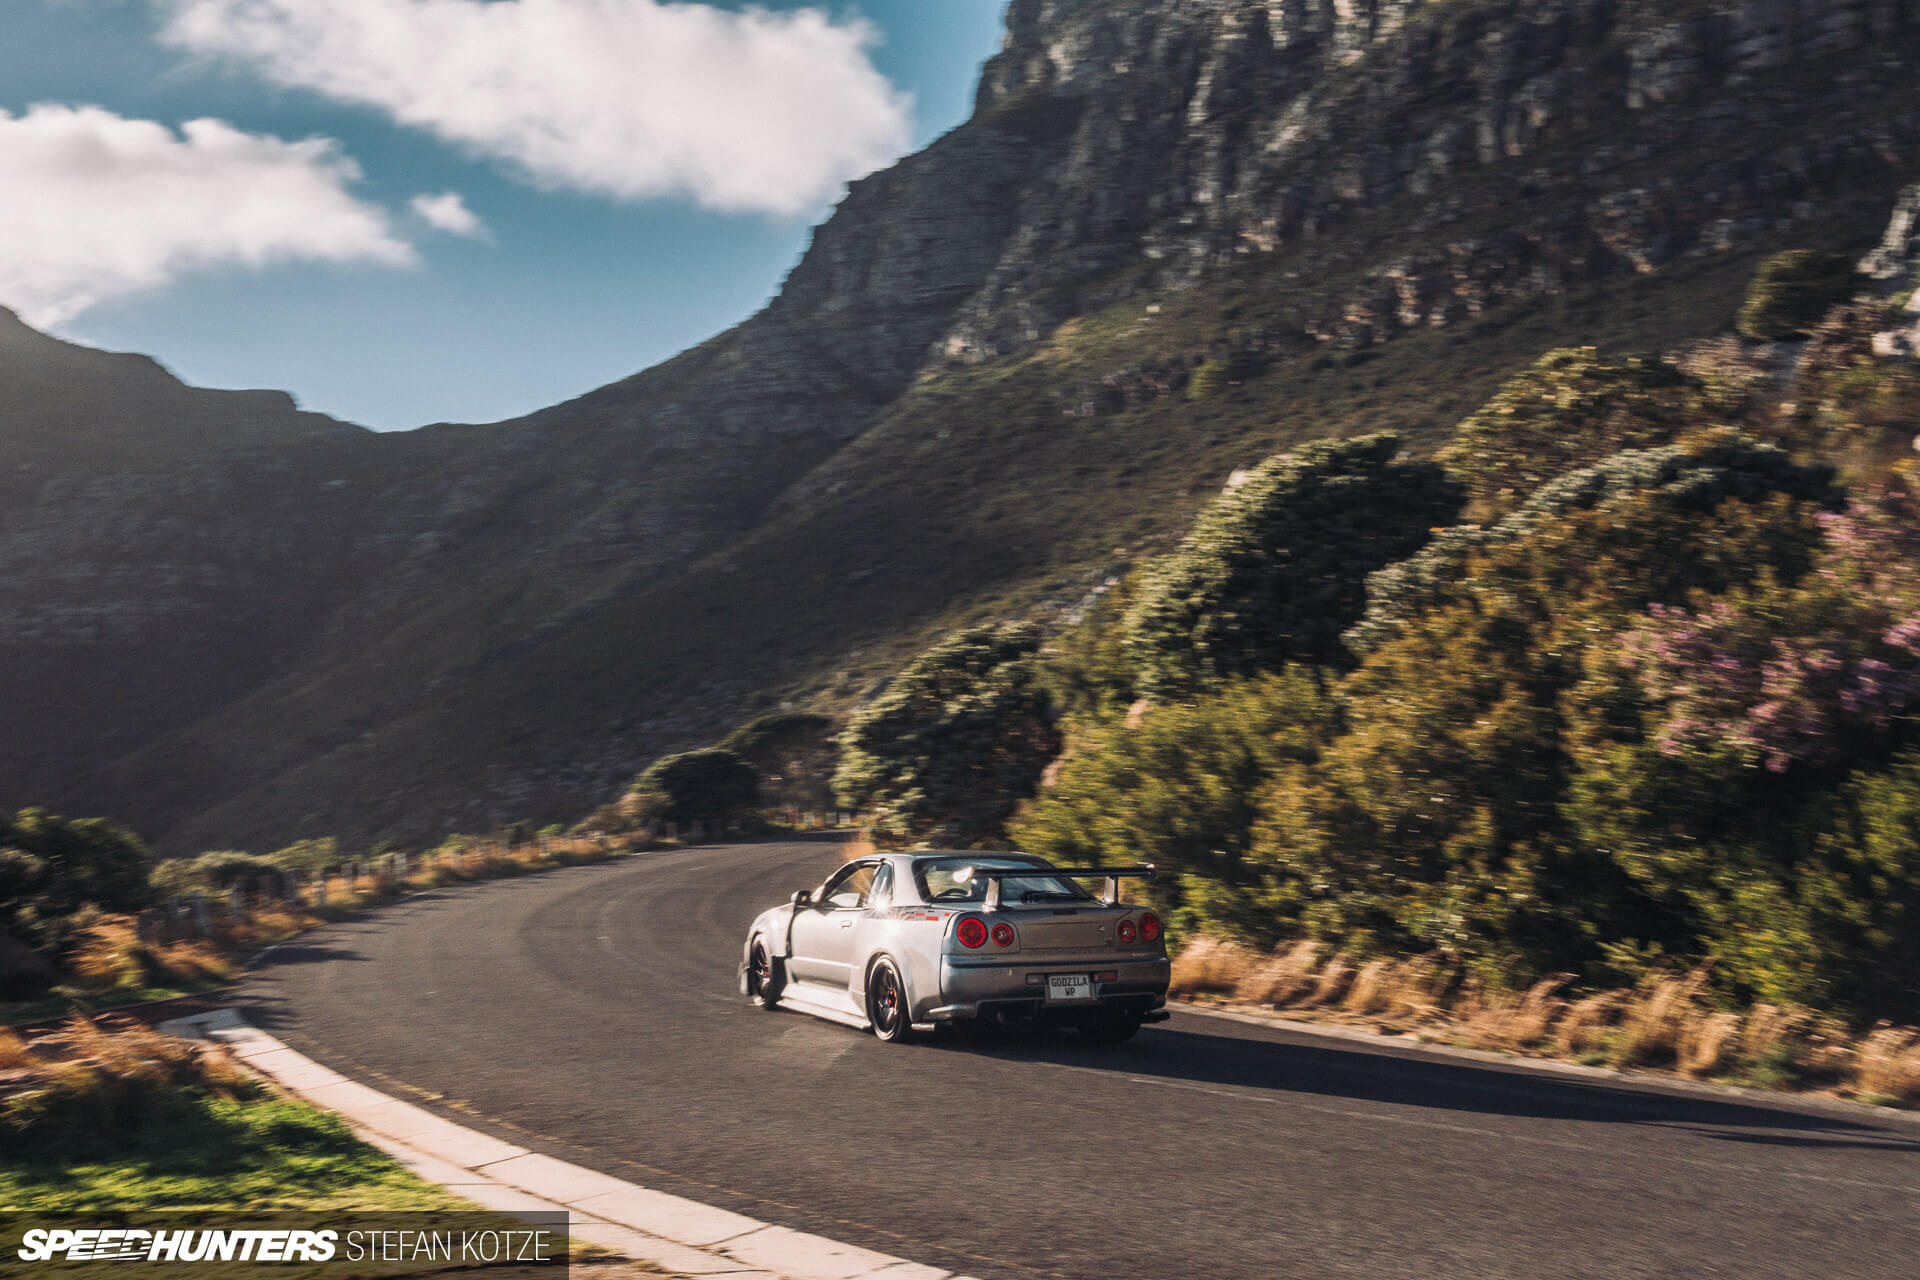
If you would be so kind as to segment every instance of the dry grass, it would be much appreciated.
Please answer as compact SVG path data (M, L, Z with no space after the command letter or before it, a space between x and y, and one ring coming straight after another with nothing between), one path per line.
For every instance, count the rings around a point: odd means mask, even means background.
M1546 1043L1554 1026L1568 1010L1570 1004L1558 995L1571 980L1571 975L1561 975L1536 983L1524 992L1472 990L1463 993L1456 1009L1460 1027L1469 1042L1515 1050L1530 1049Z
M1757 1060L1774 1060L1789 1048L1791 1040L1804 1028L1805 1018L1802 1012L1760 1002L1749 1009L1740 1031L1740 1050L1747 1057Z
M77 1014L58 1026L38 1033L31 1042L9 1031L15 1066L0 1082L0 1132L15 1139L74 1124L107 1133L122 1132L187 1090L199 1090L205 1096L230 1100L260 1096L261 1086L222 1052L157 1033L130 1018L102 1022Z
M1737 1013L1721 1011L1687 1019L1682 1028L1682 1035L1678 1048L1678 1067L1686 1075L1698 1077L1716 1075L1728 1061L1730 1048L1734 1045L1743 1018Z
M1170 991L1185 995L1233 995L1252 967L1252 958L1245 948L1203 936L1186 947L1173 959Z
M1296 998L1295 1003L1304 1008L1331 1007L1341 1002L1348 992L1357 973L1356 967L1342 956L1337 955L1329 958L1312 980L1310 989Z
M195 921L158 910L143 918L127 915L100 915L77 932L75 946L62 958L58 982L44 999L16 1003L8 1012L19 1018L53 1017L76 1002L118 1004L200 990L233 980L245 956L267 945L409 893L451 883L471 882L611 859L634 847L593 837L571 837L511 847L501 842L461 840L410 860L404 878L391 863L366 864L361 875L329 874L321 892L310 881L299 885L288 900L233 903L225 894L209 891L195 913L205 917L205 935L193 936Z
M1864 1095L1904 1103L1920 1101L1920 1032L1881 1024L1871 1031L1858 1046L1855 1073L1856 1088Z
M1370 1025L1469 1046L1564 1057L1590 1063L1671 1070L1684 1075L1780 1088L1817 1089L1903 1105L1920 1104L1920 1030L1880 1025L1863 1037L1851 1035L1837 1020L1805 1010L1761 1003L1739 1012L1715 1004L1704 967L1684 974L1659 972L1634 989L1567 994L1572 975L1557 975L1517 992L1460 980L1459 971L1434 957L1356 960L1307 940L1283 944L1266 957L1238 944L1202 937L1191 942L1173 961L1172 995L1223 997L1233 1002Z
M1562 1053L1577 1057L1603 1052L1612 1031L1624 994L1619 992L1602 992L1587 996L1573 1003L1554 1028L1554 1043Z
M11 1028L0 1027L0 1071L32 1066L37 1059L25 1038Z
M1387 1012L1393 1003L1392 992L1394 974L1392 962L1382 958L1376 958L1360 968L1353 978L1342 1007L1348 1012L1364 1016Z
M1665 1066L1678 1060L1687 1022L1697 1015L1699 999L1706 986L1706 970L1697 970L1683 977L1667 977L1656 979L1626 1006L1619 1039L1615 1047L1615 1059L1621 1066Z
M192 986L231 979L237 967L215 940L181 941L161 944L141 941L133 916L104 916L83 931L77 949L66 959L66 973L73 985L87 992L100 993L115 990L133 990L184 984Z
M1231 990L1235 998L1244 1002L1288 1006L1314 987L1313 971L1322 951L1317 943L1302 941L1277 950L1270 956L1256 964L1250 964Z

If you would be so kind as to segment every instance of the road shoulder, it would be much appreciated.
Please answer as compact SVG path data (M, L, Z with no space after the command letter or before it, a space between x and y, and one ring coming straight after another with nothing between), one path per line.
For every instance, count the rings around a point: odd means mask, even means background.
M365 1140L420 1176L489 1209L505 1212L567 1212L573 1236L680 1275L724 1277L728 1280L967 1280L947 1271L783 1227L651 1189L537 1153L455 1123L415 1105L355 1082L308 1058L248 1022L237 1010L223 1009L161 1024L167 1034L219 1043L247 1067L309 1103L343 1116Z

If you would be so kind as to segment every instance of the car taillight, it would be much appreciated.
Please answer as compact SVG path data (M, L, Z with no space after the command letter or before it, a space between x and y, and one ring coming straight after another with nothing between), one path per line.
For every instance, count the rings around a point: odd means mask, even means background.
M1158 942L1162 935L1162 925L1157 915L1147 911L1138 921L1139 935L1141 941L1148 943Z
M971 949L976 949L984 945L988 937L988 929L984 921L974 916L962 917L956 927L956 936L962 946Z
M994 924L991 930L991 937L996 946L1004 948L1013 945L1015 938L1014 931L1009 924L1002 922Z
M1130 919L1122 919L1116 927L1116 932L1119 943L1123 945L1130 945L1134 943L1136 936L1136 928L1134 922Z

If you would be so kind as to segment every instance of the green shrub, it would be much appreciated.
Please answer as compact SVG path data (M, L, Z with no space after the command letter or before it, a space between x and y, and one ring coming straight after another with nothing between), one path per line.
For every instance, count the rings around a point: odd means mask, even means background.
M1459 424L1439 459L1465 488L1470 515L1479 522L1509 514L1545 483L1568 471L1621 451L1672 443L1684 430L1700 427L1713 403L1704 387L1669 364L1648 357L1602 358L1593 347L1551 351L1504 385L1491 402Z
M1859 284L1852 260L1844 255L1796 249L1773 256L1763 263L1752 280L1737 320L1738 329L1744 336L1761 341L1780 341L1804 337L1830 308L1851 299Z
M841 803L869 815L874 841L886 846L992 847L1005 842L1004 823L1020 800L1032 794L1040 774L1060 747L1051 698L1035 656L1042 638L1032 626L986 626L965 631L926 651L906 667L875 700L854 715L841 739L841 756L834 782Z
M337 838L323 837L299 841L267 855L272 863L286 870L308 876L323 872L340 864L342 859Z
M285 873L285 869L271 858L238 851L213 851L188 859L172 859L160 863L153 872L152 882L156 893L171 894L197 888L223 891L245 882L265 883Z
M764 801L769 805L818 812L833 807L832 776L838 760L837 723L829 716L802 712L780 712L758 717L734 730L719 745L738 754L760 773Z
M658 816L677 823L721 821L729 822L744 818L758 809L760 798L759 774L739 754L725 749L711 748L664 757L650 765L636 780L632 791L642 796L659 796Z
M1400 442L1392 435L1378 435L1318 444L1267 461L1207 507L1176 551L1147 568L1126 619L1126 644L1138 673L1141 693L1166 697L1216 685L1223 679L1275 669L1289 662L1336 663L1346 658L1339 633L1361 616L1367 574L1412 553L1427 541L1434 526L1451 522L1460 505L1456 489L1436 465L1395 461Z
M152 899L150 876L154 860L136 836L106 819L70 819L28 808L10 818L0 815L0 848L8 851L0 863L0 927L46 955L55 957L67 947L79 914L89 911L135 911Z
M1170 875L1147 890L1184 930L1202 929L1266 946L1296 921L1301 892L1286 869L1259 862L1250 853L1263 795L1278 771L1292 764L1312 764L1334 727L1338 709L1322 681L1298 670L1229 684L1218 693L1153 709L1142 717L1115 712L1076 729L1055 784L1041 791L1010 826L1017 846L1067 864L1090 865L1150 862Z
M1190 376L1185 393L1185 398L1190 401L1203 401L1215 395L1225 388L1229 380L1230 371L1228 362L1222 359L1206 360L1194 368Z

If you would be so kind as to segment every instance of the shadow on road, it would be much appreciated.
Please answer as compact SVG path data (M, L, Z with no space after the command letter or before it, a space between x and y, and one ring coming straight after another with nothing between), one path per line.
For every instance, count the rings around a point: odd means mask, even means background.
M1093 1050L1068 1037L1026 1036L965 1043L962 1050L1011 1059L1038 1059L1192 1087L1254 1089L1473 1114L1596 1123L1676 1127L1724 1140L1798 1147L1865 1147L1920 1154L1920 1137L1835 1115L1818 1115L1764 1106L1559 1079L1477 1065L1456 1064L1378 1052L1155 1027L1130 1044L1114 1050Z
M280 944L272 950L271 965L276 966L313 964L341 961L366 962L366 956L347 947L328 942L308 942L295 940Z

